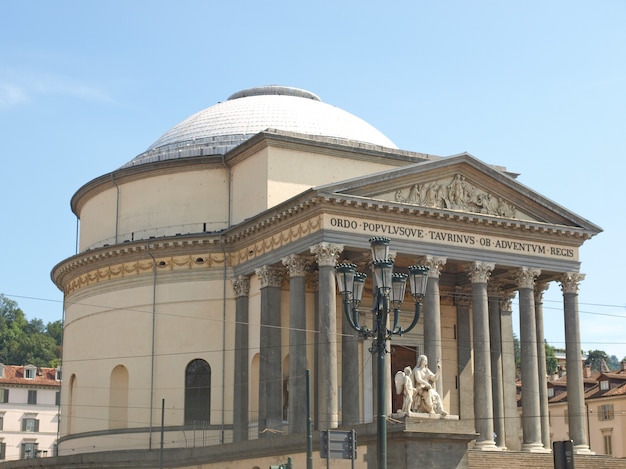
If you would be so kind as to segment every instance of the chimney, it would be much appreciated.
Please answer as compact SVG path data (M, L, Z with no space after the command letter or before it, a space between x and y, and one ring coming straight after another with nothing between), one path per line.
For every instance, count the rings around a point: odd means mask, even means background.
M625 359L620 362L620 372L626 372L626 359Z
M591 376L591 366L589 365L584 365L583 373L583 377L586 378L590 378Z

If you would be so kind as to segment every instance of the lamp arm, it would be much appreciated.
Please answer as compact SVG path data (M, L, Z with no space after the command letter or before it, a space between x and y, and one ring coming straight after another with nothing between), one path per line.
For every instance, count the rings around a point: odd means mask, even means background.
M400 308L394 308L393 311L393 326L390 332L391 335L396 335L401 333L402 329L399 325Z
M420 318L421 314L422 301L421 300L416 298L415 307L414 317L412 322L411 323L408 328L404 329L400 328L400 330L399 334L402 335L403 333L407 333L411 331L417 324Z
M343 294L343 306L344 314L351 328L358 332L361 332L361 328L358 324L358 319L356 324L353 318L351 302L348 296L347 292ZM354 314L358 317L358 313L356 310Z

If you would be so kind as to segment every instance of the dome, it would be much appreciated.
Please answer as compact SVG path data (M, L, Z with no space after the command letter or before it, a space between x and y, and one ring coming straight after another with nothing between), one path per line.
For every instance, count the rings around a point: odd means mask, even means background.
M322 102L320 98L311 92L295 88L280 86L264 86L241 91L232 95L226 100L201 111L180 122L164 134L147 149L124 166L128 167L158 161L192 156L224 154L258 133L268 129L288 131L309 135L331 137L381 146L396 149L396 145L378 130L363 120L337 107Z

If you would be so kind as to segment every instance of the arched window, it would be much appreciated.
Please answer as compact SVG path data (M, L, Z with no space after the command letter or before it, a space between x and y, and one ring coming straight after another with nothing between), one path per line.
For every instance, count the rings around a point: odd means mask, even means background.
M206 361L200 359L196 359L187 364L185 375L185 425L208 425L210 421L211 376L211 371L210 367Z
M128 427L128 404L129 382L129 374L127 369L122 365L118 365L112 371L110 379L109 402L109 429L124 428Z

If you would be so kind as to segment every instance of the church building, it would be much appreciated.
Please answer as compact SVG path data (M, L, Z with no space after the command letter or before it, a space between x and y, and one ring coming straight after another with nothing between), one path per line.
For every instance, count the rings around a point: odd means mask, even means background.
M370 325L375 303L370 238L388 238L395 273L408 273L410 265L428 266L428 279L419 321L409 333L394 336L387 344L385 383L386 415L390 417L389 467L407 467L427 433L435 457L448 458L440 467L459 467L467 448L492 452L545 452L551 449L543 328L542 294L551 282L562 288L567 367L568 433L578 454L589 453L577 297L584 280L578 249L602 229L517 181L516 173L466 153L442 157L401 149L370 124L304 90L280 86L265 86L241 91L177 124L133 160L80 186L70 203L79 223L77 253L53 267L52 280L64 294L63 374L58 452L59 456L108 451L211 447L235 443L232 457L242 468L267 467L252 460L307 433L309 412L317 438L321 430L356 430L359 435L358 468L374 468L377 370L371 340L360 338L347 322L336 282L336 265L350 263L366 274L359 323ZM405 416L392 377L407 366L414 367L420 355L427 355L430 368L442 365L436 386L448 415ZM512 305L519 307L522 393L521 417L517 406ZM413 321L414 303L409 288L397 315L404 328ZM286 450L302 463L306 446Z

